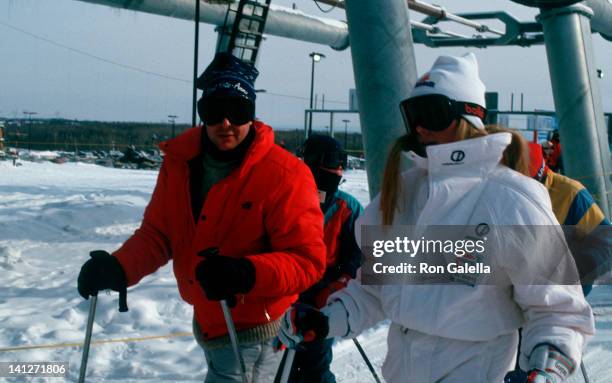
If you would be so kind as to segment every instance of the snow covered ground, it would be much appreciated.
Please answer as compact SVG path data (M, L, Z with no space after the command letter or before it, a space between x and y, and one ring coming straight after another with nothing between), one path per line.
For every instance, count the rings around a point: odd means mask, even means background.
M156 171L121 170L80 163L62 164L23 162L23 166L17 167L6 161L0 163L0 361L68 361L70 365L69 381L77 381L82 348L74 346L56 346L63 343L79 343L83 341L89 305L77 294L76 281L80 267L92 249L115 250L137 227L156 180ZM180 299L170 266L166 266L128 291L129 313L117 312L117 294L99 295L93 341L158 336L166 337L137 341L104 343L92 345L88 367L89 381L154 382L198 382L203 380L206 367L202 352L191 336L185 336L191 329L191 308ZM595 287L590 299L596 312L598 334L590 343L586 353L585 362L592 382L612 382L612 287ZM343 340L335 345L333 369L339 382L373 382L372 377L352 342ZM358 337L379 372L386 352L386 324L382 324ZM349 171L341 188L353 194L365 205L369 201L365 171ZM6 351L6 348L50 345L54 347ZM27 380L36 382L61 380L40 378ZM580 374L571 382L581 382Z

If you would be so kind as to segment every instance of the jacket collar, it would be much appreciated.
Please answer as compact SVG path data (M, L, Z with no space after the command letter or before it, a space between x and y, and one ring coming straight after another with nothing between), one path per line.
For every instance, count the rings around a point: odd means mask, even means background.
M454 142L446 144L427 146L427 158L420 157L412 151L407 154L408 158L414 162L417 168L427 170L430 176L451 174L455 176L469 176L480 175L488 173L497 166L502 157L504 151L511 141L511 133L500 133L492 134L481 137Z
M160 143L159 148L168 156L174 158L182 162L187 162L202 154L201 136L204 132L203 126L199 126L190 129L173 139ZM240 176L244 175L250 168L255 163L265 156L274 144L274 134L272 128L260 121L254 121L253 125L256 135L240 167Z

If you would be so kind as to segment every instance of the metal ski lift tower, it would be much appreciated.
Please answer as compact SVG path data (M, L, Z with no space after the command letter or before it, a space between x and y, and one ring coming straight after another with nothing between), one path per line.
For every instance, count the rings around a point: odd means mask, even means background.
M563 157L566 174L582 182L591 192L609 218L612 208L612 198L609 194L612 189L611 175L612 168L601 96L594 61L590 20L594 14L588 3L573 4L568 6L552 7L545 1L540 1L533 5L540 6L541 12L537 19L542 24L557 118L559 122L559 131L563 147ZM612 29L612 19L608 24Z
M258 38L264 33L329 46L337 51L349 47L349 36L367 164L370 192L372 196L378 192L382 172L389 147L394 140L406 132L397 106L400 100L407 97L416 79L416 69L413 42L432 47L450 47L527 46L544 43L546 47L557 117L560 123L560 133L564 146L564 160L568 175L583 182L598 200L603 210L609 215L612 210L611 179L612 169L599 87L592 51L591 32L598 32L605 40L612 41L612 0L586 0L578 4L573 0L512 0L523 5L538 7L542 10L536 22L520 22L504 11L454 14L438 6L429 5L418 0L317 0L346 10L348 26L340 21L311 16L281 7L270 6L265 19L265 29L247 27L247 31ZM194 20L194 0L79 0L81 1L189 20ZM214 24L220 27L234 25L236 11L228 13L228 0L201 0L199 21ZM439 21L449 21L474 29L473 36L466 36L436 26ZM505 30L498 30L479 20L496 20L505 25ZM409 17L409 10L429 16L421 21L412 21ZM256 0L241 0L245 4Z
M284 7L271 7L267 15L264 32L269 35L284 37L319 44L328 45L332 48L338 50L346 49L349 45L346 24L337 20L320 18L294 12ZM84 2L164 16L191 21L195 19L195 0L141 0L135 1L129 0L77 0ZM199 22L213 24L220 27L224 25L233 25L235 16L234 12L228 16L226 24L226 17L229 3L234 3L230 0L224 0L210 1L199 0L200 10Z
M360 115L366 153L370 190L378 190L378 178L383 167L380 157L386 154L386 146L399 131L388 132L387 122L379 111L385 110L377 101L381 99L392 103L380 89L387 85L393 90L393 81L412 85L414 80L404 78L406 73L395 73L394 60L379 61L376 56L378 49L376 42L385 41L409 60L414 60L412 40L432 47L453 46L474 46L478 47L514 45L524 46L545 43L547 52L557 118L560 122L560 133L563 143L565 164L568 175L583 182L593 194L607 215L612 211L611 180L612 168L599 86L592 51L591 30L599 32L604 39L612 41L612 3L608 0L587 0L580 4L575 0L513 0L524 5L540 7L542 12L535 23L521 23L505 12L493 12L462 14L450 14L444 8L423 3L417 0L408 0L404 3L412 10L430 16L421 22L406 20L406 12L386 12L381 3L355 0L318 0L322 2L346 8L357 89L360 103ZM436 28L435 23L443 20L450 21L474 28L479 35L471 38ZM393 27L381 32L374 29L369 33L355 33L359 25L376 25L376 14L385 16L385 22ZM412 39L407 42L393 34L395 23L409 22L413 26ZM504 32L490 28L487 24L478 22L479 19L497 19L506 25ZM382 64L391 66L391 73L380 73L375 66ZM358 46L372 40L372 53ZM413 71L413 66L408 65L403 68L408 72ZM373 58L369 67L367 61L369 53ZM373 116L381 116L382 125ZM391 115L387 118L392 119L393 110L387 110ZM369 18L359 13L370 13ZM364 55L367 62L362 62Z
M351 51L359 108L359 113L366 157L366 163L370 196L375 196L379 191L382 172L390 146L393 141L406 133L398 105L402 100L408 96L416 81L416 64L409 15L405 0L388 0L382 1L360 0L345 1Z

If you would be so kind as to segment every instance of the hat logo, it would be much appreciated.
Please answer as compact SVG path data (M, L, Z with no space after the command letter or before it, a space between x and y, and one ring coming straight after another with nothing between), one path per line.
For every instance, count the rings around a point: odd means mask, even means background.
M482 120L485 116L485 113L483 108L477 105L471 106L465 103L464 108L466 114L473 115L478 117Z
M433 87L431 88L435 87L435 82L431 81L430 82L430 77L429 72L419 79L415 85L415 88L422 86Z
M248 91L244 88L240 82L236 82L224 81L225 82L218 83L205 90L205 94L210 94L215 92L220 89L232 90L230 89L232 89L246 96L248 96Z
M465 154L464 152L460 150L456 150L451 153L450 159L454 162L461 162L465 158Z

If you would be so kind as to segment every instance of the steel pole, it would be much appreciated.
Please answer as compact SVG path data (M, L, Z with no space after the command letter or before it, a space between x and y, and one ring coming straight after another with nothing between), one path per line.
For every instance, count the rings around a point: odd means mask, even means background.
M289 380L290 375L292 368L293 362L295 357L295 353L296 353L295 349L287 349L287 354L283 368L282 373L280 380L280 383L287 383Z
M31 152L31 148L32 138L31 133L32 135L32 114L29 114L29 119L28 138L28 151Z
M593 10L594 14L593 18L591 20L591 27L593 31L599 32L602 37L608 41L612 41L612 2L608 0L585 0L583 3Z
M415 57L407 3L403 0L372 1L368 0L346 0L346 9L350 44L359 109L360 123L364 141L366 164L370 194L371 198L378 193L387 155L392 142L406 133L399 106L400 101L408 97L417 77ZM367 26L368 33L364 33L364 26Z
M86 333L85 340L83 346L83 350L78 383L82 383L85 381L85 377L88 358L89 350L91 342L92 332L97 302L97 294L91 297L87 326L86 329Z
M381 383L381 381L373 366L370 361L362 347L358 341L357 338L353 338L353 341L359 352L364 360L364 361L372 374L374 378L377 383Z
M583 361L582 360L580 366L583 377L585 383L590 383L590 379L589 379L587 371Z
M344 149L347 150L348 150L348 123L347 121L343 121L345 122L345 130L344 145Z
M197 98L197 91L196 82L198 75L199 34L200 10L200 0L196 0L195 13L195 25L194 48L194 62L193 77L192 110L192 126L196 126L196 120ZM173 138L174 136L174 124L173 126Z
M310 103L309 107L311 111L309 114L309 118L308 129L307 138L311 137L312 131L312 118L313 100L314 84L314 80L315 60L313 55L311 58L312 63L311 72L311 76L310 97Z
M248 380L244 360L240 351L239 344L235 327L232 316L230 311L226 300L221 300L220 302L230 338L235 356L240 366L243 383L248 383Z
M601 98L593 53L590 20L592 13L591 9L581 4L566 7L543 9L536 19L542 24L549 67L555 106L562 146L563 160L565 172L569 177L576 179L586 185L608 218L612 209L609 193L612 187L610 177L612 168Z

